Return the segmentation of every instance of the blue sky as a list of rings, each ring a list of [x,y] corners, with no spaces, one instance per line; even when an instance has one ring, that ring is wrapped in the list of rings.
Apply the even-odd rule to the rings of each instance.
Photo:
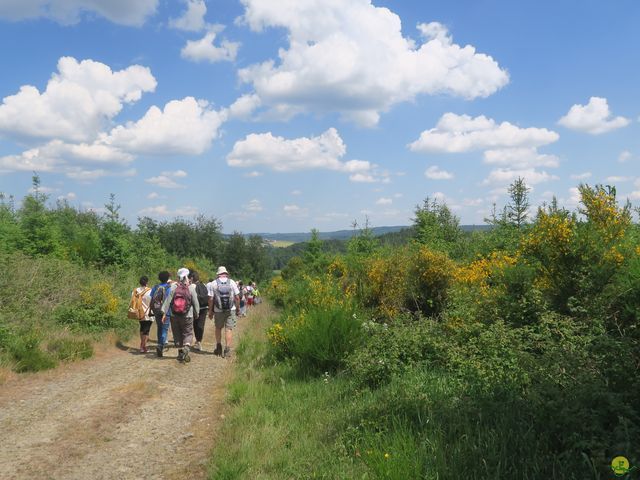
[[[61,197],[80,208],[100,210],[112,191],[131,225],[143,214],[160,220],[202,214],[220,219],[224,232],[282,232],[343,229],[368,217],[371,226],[410,224],[415,206],[428,197],[446,202],[465,224],[482,223],[494,204],[505,205],[507,186],[520,175],[530,187],[533,207],[556,196],[565,207],[576,208],[578,183],[616,185],[620,197],[640,204],[640,28],[640,4],[635,1],[475,1],[263,0],[140,0],[135,2],[88,0],[0,0],[0,191],[20,199],[30,188],[32,171],[37,171],[52,202]]]

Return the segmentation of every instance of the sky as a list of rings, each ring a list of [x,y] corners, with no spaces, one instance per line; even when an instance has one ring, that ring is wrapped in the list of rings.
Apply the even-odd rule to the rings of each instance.
[[[201,214],[218,219],[227,233],[327,231],[351,228],[353,221],[373,226],[410,225],[417,205],[429,198],[446,203],[464,224],[478,224],[508,202],[508,185],[521,176],[529,187],[532,210],[556,197],[561,205],[573,210],[579,206],[578,184],[616,185],[619,198],[640,205],[640,3],[635,0],[597,1],[417,0],[0,0],[0,192],[14,196],[18,204],[30,188],[34,171],[53,205],[59,198],[80,209],[101,211],[113,192],[121,214],[133,227],[143,215],[162,221]]]

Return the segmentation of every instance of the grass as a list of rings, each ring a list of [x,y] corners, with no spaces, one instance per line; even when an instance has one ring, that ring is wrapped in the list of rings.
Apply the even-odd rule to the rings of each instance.
[[[246,478],[267,479],[312,478],[366,478],[366,465],[346,452],[342,442],[340,425],[344,423],[345,409],[335,407],[349,402],[345,383],[328,376],[312,379],[299,377],[291,364],[273,362],[268,355],[265,334],[266,328],[271,324],[274,313],[266,303],[259,309],[254,309],[250,318],[251,324],[237,349],[238,369],[230,386],[227,400],[233,406],[222,428],[221,437],[225,441],[218,444],[212,455],[209,479],[237,479]]]
[[[276,240],[272,242],[271,241],[271,246],[278,248],[284,248],[288,247],[292,245],[297,242],[280,240]]]
[[[15,252],[10,255],[0,254],[0,271],[12,273],[0,277],[0,384],[12,376],[8,372],[33,372],[53,368],[60,363],[92,357],[95,342],[100,341],[113,330],[124,339],[135,330],[134,322],[126,320],[125,310],[131,285],[135,285],[134,278],[122,278],[122,274],[104,273],[90,267],[84,267],[65,260],[50,258],[34,258]],[[91,285],[102,285],[117,302],[117,310],[108,313],[101,307],[102,293],[91,289]],[[60,321],[66,311],[65,322]],[[83,291],[88,291],[89,295],[85,297]],[[88,301],[95,305],[84,305]]]

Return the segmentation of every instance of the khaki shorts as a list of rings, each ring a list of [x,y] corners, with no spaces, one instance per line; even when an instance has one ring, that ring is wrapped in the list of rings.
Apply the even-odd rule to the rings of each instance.
[[[231,330],[235,328],[237,319],[235,310],[230,310],[232,311],[214,312],[214,319],[215,327],[220,329],[225,328]]]

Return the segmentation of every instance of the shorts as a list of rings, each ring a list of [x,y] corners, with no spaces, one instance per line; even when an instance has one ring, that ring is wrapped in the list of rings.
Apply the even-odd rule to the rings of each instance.
[[[237,319],[235,310],[230,310],[232,311],[214,312],[214,319],[215,327],[220,329],[224,327],[230,330],[235,329]]]
[[[251,306],[254,302],[254,298],[252,297],[248,297],[247,300],[247,304]]]
[[[148,321],[140,321],[140,333],[147,336],[149,335],[151,326],[153,322],[150,320]]]

